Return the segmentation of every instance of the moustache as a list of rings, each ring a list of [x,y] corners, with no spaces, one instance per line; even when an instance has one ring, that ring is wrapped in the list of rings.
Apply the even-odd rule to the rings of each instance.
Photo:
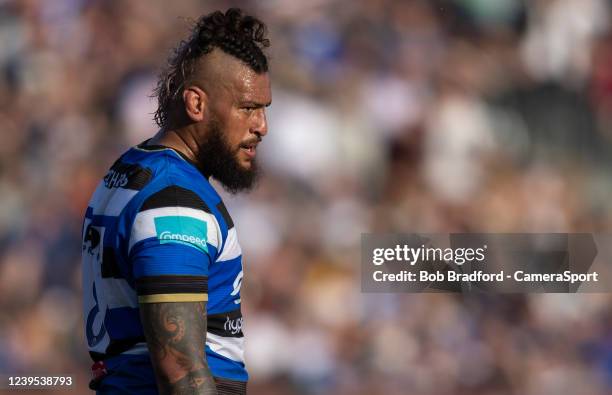
[[[248,148],[256,146],[262,141],[262,137],[258,136],[256,138],[245,141],[240,143],[239,148]]]

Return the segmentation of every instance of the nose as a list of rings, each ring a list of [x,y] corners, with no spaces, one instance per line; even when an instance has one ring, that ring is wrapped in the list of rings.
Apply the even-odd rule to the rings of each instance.
[[[266,135],[268,131],[268,128],[266,114],[264,107],[256,111],[256,114],[254,114],[252,127],[251,128],[251,132],[258,135],[258,136],[262,137]]]

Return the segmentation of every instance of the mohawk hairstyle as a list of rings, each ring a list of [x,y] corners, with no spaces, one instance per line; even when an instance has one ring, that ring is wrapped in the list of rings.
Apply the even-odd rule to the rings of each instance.
[[[224,52],[240,60],[257,73],[263,73],[268,71],[268,60],[262,49],[269,46],[269,41],[266,37],[266,27],[264,23],[252,16],[246,15],[238,8],[230,8],[225,13],[218,11],[202,16],[193,27],[189,38],[180,42],[169,59],[166,67],[161,73],[156,87],[153,92],[153,96],[158,98],[158,107],[154,114],[154,119],[158,126],[163,127],[168,125],[169,114],[182,102],[182,91],[185,84],[194,73],[194,66],[199,58],[211,52],[214,48],[218,48]]]

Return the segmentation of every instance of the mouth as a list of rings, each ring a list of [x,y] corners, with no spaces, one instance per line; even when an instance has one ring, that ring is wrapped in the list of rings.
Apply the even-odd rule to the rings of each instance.
[[[252,143],[244,144],[240,145],[240,150],[246,154],[248,158],[254,158],[256,154],[257,142]]]
[[[253,141],[246,143],[244,143],[240,144],[240,150],[246,154],[248,159],[252,159],[254,158],[256,153],[257,153],[257,143],[258,145],[260,140],[255,140],[257,141]]]

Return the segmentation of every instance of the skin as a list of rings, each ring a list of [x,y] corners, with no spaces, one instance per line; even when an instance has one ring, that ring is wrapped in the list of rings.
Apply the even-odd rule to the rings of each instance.
[[[193,394],[210,395],[217,394],[216,387],[205,358],[206,307],[204,302],[179,302],[177,303],[150,303],[140,304],[140,315],[156,375],[158,390],[161,395],[174,395]]]
[[[254,159],[255,147],[268,132],[265,108],[271,104],[270,79],[268,73],[258,74],[239,60],[217,49],[215,49],[197,62],[195,76],[185,84],[183,92],[184,109],[169,119],[169,127],[160,131],[148,144],[153,145],[162,145],[178,150],[197,164],[202,145],[206,140],[209,122],[213,119],[217,121],[229,146],[236,150],[236,162],[246,170],[250,170]],[[200,394],[209,395],[218,394],[207,363],[204,350],[206,337],[206,303],[178,302],[140,304],[141,319],[155,372],[160,394]],[[251,144],[253,150],[240,148]]]
[[[218,49],[215,49],[196,63],[196,71],[192,80],[187,82],[183,92],[184,114],[175,114],[168,129],[162,129],[148,144],[167,146],[179,151],[196,162],[207,133],[207,123],[212,119],[218,120],[230,147],[237,149],[243,145],[256,144],[267,134],[268,128],[265,110],[271,103],[270,77],[268,73],[257,74],[242,62]],[[253,157],[241,148],[237,154],[238,163],[245,169],[251,169]]]

